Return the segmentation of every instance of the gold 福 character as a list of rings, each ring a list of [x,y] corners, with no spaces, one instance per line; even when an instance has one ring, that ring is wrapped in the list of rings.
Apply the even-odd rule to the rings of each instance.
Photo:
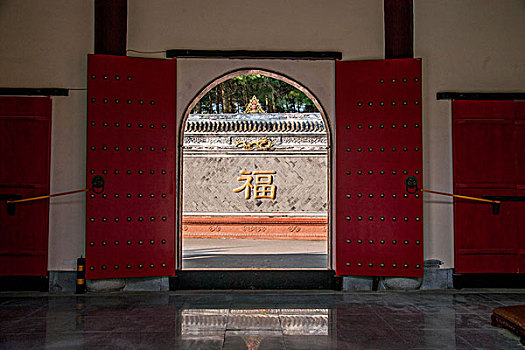
[[[251,175],[252,173],[245,170],[241,170],[239,174],[244,176],[239,176],[236,181],[245,181],[245,183],[241,186],[232,190],[235,194],[244,190],[245,192],[245,199],[249,199],[251,194],[251,189],[254,187],[252,183],[254,177],[250,176],[245,176],[247,175]]]

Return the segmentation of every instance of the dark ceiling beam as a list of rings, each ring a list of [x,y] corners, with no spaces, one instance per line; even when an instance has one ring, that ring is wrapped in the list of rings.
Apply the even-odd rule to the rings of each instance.
[[[525,93],[521,92],[437,92],[437,100],[445,100],[449,99],[454,100],[508,100],[521,101],[525,100]]]
[[[95,54],[101,54],[122,56],[126,56],[127,42],[127,0],[94,0],[95,4]]]
[[[293,59],[316,60],[342,60],[342,52],[307,51],[276,51],[254,50],[202,50],[180,49],[171,49],[166,51],[166,58],[173,58],[181,57],[188,58],[223,58],[246,59],[254,58],[255,59]]]
[[[3,96],[69,96],[69,89],[63,88],[20,88],[4,87],[0,87],[0,95]]]
[[[385,59],[404,58],[414,58],[413,43],[413,0],[384,0],[384,29]]]

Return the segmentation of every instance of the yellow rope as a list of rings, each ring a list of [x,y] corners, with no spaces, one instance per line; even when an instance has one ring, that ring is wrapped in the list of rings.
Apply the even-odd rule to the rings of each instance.
[[[91,189],[87,188],[86,189],[78,190],[47,195],[41,196],[22,199],[16,200],[7,200],[6,203],[8,204],[25,202],[38,200],[43,199],[50,198],[67,195],[78,193],[86,192]],[[423,192],[441,195],[471,200],[478,201],[500,204],[501,201],[485,199],[480,198],[476,197],[467,196],[435,191],[420,189],[421,192]]]
[[[35,197],[28,198],[16,200],[7,200],[6,203],[8,204],[24,202],[32,201],[49,198],[66,195],[78,193],[85,192],[89,191],[91,189],[81,189],[83,190],[78,190],[53,194]]]
[[[420,189],[421,192],[425,192],[430,193],[447,196],[465,199],[477,201],[487,202],[491,203],[500,204],[501,202],[502,201],[484,199],[476,197],[465,196],[461,195],[447,193],[435,191]]]

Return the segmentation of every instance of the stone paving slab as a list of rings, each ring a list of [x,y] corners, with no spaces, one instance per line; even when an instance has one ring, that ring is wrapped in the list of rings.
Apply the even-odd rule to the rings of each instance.
[[[205,269],[210,268],[259,268],[263,269],[270,268],[318,268],[323,269],[328,267],[327,241],[280,240],[225,239],[183,239],[183,268]]]

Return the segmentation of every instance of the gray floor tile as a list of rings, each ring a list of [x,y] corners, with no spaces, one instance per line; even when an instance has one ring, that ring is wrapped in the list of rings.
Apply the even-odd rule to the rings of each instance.
[[[276,349],[286,349],[283,334],[279,331],[263,331],[249,332],[227,331],[225,335],[224,345],[223,349],[255,349],[260,350],[269,349],[267,350]]]
[[[231,349],[455,349],[524,349],[519,342],[519,338],[506,330],[491,326],[490,315],[495,307],[525,302],[525,292],[466,293],[447,291],[427,293],[378,292],[374,293],[306,293],[302,292],[250,293],[227,292],[221,293],[198,292],[87,294],[82,296],[62,295],[47,296],[37,292],[33,297],[12,295],[0,297],[0,349]]]
[[[413,329],[409,330],[403,330],[397,331],[405,344],[411,349],[473,349],[473,346],[457,335],[454,330],[430,329]]]
[[[456,336],[462,339],[477,349],[505,350],[520,349],[524,349],[525,346],[520,345],[519,338],[506,330],[494,327],[493,329],[481,329],[477,330],[473,329],[464,329],[456,331]]]
[[[284,336],[284,341],[286,349],[303,349],[307,350],[336,349],[337,345],[336,341],[331,337],[327,335],[326,336],[318,335],[309,336],[293,335],[288,336]]]

